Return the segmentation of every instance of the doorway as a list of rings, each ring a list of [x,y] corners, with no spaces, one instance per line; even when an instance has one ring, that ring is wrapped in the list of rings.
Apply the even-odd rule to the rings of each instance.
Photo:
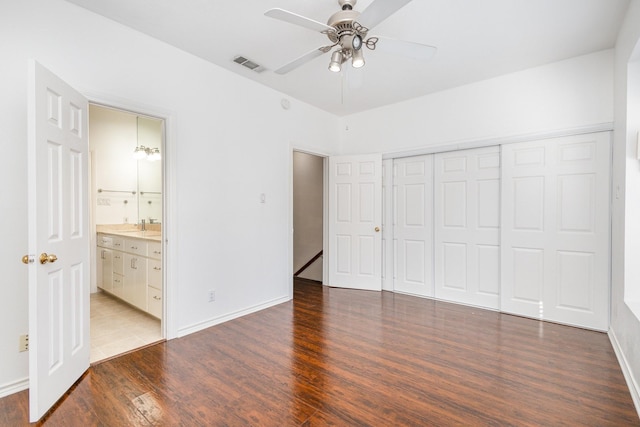
[[[324,222],[324,204],[325,157],[299,151],[293,151],[293,158],[293,274],[294,280],[303,280],[322,283],[324,275],[323,271],[325,267],[323,253],[325,231]]]
[[[93,267],[92,291],[90,300],[91,364],[163,340],[162,325],[164,300],[163,283],[163,232],[165,225],[163,220],[164,119],[96,104],[89,104],[89,131],[91,208],[91,234],[95,237]]]

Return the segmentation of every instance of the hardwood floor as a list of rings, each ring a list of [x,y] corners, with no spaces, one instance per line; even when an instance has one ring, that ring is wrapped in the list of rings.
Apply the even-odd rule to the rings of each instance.
[[[606,334],[527,319],[468,307],[385,292],[380,293],[329,288],[297,280],[294,300],[179,339],[157,344],[93,366],[41,424],[49,426],[135,426],[163,425],[200,426],[204,425],[301,426],[330,425],[412,426],[487,425],[548,426],[564,425],[623,426],[640,425],[631,397]],[[27,391],[0,399],[0,425],[17,426],[28,424]]]

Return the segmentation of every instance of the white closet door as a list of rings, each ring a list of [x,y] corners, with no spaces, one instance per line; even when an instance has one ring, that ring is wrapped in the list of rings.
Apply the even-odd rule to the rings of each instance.
[[[609,306],[609,168],[610,160],[609,133],[598,133],[507,145],[502,147],[502,292],[501,305],[502,311],[600,330],[608,330]]]
[[[498,146],[435,154],[435,295],[438,299],[495,309],[499,309],[500,268],[500,149]]]
[[[394,160],[394,213],[393,218],[394,230],[394,290],[423,296],[433,296],[433,155],[425,155]]]

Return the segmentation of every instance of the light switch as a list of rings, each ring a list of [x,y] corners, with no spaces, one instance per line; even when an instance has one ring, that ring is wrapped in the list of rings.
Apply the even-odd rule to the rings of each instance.
[[[265,193],[261,193],[260,196],[260,203],[266,203],[266,197]]]

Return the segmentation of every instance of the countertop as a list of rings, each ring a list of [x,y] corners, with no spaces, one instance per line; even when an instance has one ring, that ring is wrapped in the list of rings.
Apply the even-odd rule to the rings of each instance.
[[[136,230],[111,230],[106,231],[98,231],[98,233],[110,235],[114,235],[129,238],[134,238],[155,241],[160,242],[162,237],[161,231],[151,230],[144,231]]]

